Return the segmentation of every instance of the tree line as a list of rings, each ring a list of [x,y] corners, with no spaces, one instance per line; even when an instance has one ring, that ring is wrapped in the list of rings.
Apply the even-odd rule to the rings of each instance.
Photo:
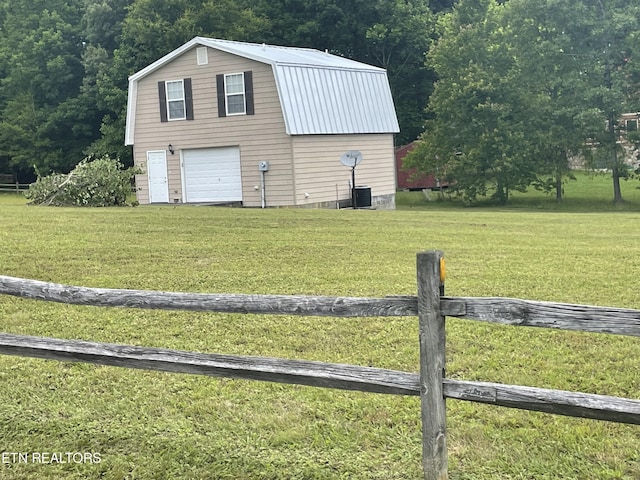
[[[612,173],[614,202],[623,202],[619,181],[633,174],[625,162],[624,146],[620,139],[625,138],[630,148],[638,145],[638,121],[621,122],[621,114],[640,111],[640,4],[623,0],[511,0],[504,2],[492,0],[460,0],[453,11],[440,19],[436,27],[438,39],[429,50],[427,62],[439,78],[427,106],[431,115],[417,148],[407,162],[426,171],[435,172],[448,181],[471,203],[479,197],[490,196],[504,204],[512,191],[522,191],[533,186],[555,193],[556,199],[561,201],[563,184],[571,175],[571,161],[578,159],[587,166],[605,169]]]
[[[2,0],[0,9],[0,172],[12,172],[28,181],[35,173],[68,172],[86,156],[109,156],[131,165],[131,148],[123,146],[128,76],[156,60],[196,36],[315,48],[387,68],[402,130],[398,141],[407,142],[416,138],[422,131],[426,115],[424,109],[434,81],[433,73],[424,62],[424,54],[433,38],[436,15],[450,8],[453,0],[426,1],[422,0],[308,0]]]
[[[612,172],[615,199],[621,202],[620,179],[629,175],[617,140],[623,132],[632,143],[638,134],[625,131],[619,114],[640,110],[640,5],[624,0],[322,0],[2,0],[0,12],[0,172],[14,173],[27,182],[37,173],[68,172],[86,156],[109,156],[131,165],[131,148],[123,145],[128,76],[196,36],[316,48],[387,69],[401,129],[395,144],[403,145],[419,137],[419,145],[408,161],[416,167],[451,180],[468,201],[488,195],[505,202],[512,191],[535,186],[551,191],[561,198],[563,182],[570,177],[570,159],[578,157]]]

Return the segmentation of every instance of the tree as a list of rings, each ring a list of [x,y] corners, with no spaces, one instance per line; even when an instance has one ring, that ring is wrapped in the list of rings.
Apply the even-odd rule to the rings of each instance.
[[[429,104],[434,118],[423,135],[421,144],[407,160],[427,171],[445,171],[469,200],[490,192],[501,201],[507,201],[509,188],[525,189],[529,184],[556,191],[556,199],[561,200],[563,180],[571,176],[568,159],[593,147],[596,153],[590,156],[611,170],[614,183],[614,201],[622,201],[619,179],[628,174],[617,141],[621,133],[618,118],[624,111],[637,111],[640,47],[637,40],[640,7],[619,0],[583,0],[569,4],[561,0],[511,0],[502,4],[492,0],[462,0],[440,23],[442,35],[428,56],[439,78]]]
[[[85,0],[82,21],[85,40],[90,45],[102,48],[111,55],[118,46],[119,39],[122,31],[122,24],[128,12],[128,7],[132,4],[134,0]]]
[[[98,79],[105,74],[119,35],[119,25],[126,12],[125,6],[133,0],[28,0],[7,0],[0,7],[0,27],[4,31],[0,41],[0,74],[3,79],[0,83],[0,158],[25,181],[34,177],[34,166],[43,173],[50,171],[68,171],[84,157],[91,144],[101,135],[99,129],[101,118],[108,112],[97,88]]]
[[[0,87],[0,152],[9,158],[11,167],[22,167],[36,165],[43,170],[70,168],[76,154],[82,158],[82,150],[89,143],[91,134],[85,128],[79,128],[75,118],[80,106],[74,99],[80,88],[82,76],[80,28],[81,8],[80,1],[45,1],[8,0],[0,7],[3,35],[0,39],[0,53],[3,77]]]
[[[614,202],[619,203],[623,201],[620,186],[620,179],[629,176],[618,140],[621,134],[621,126],[617,123],[620,116],[624,112],[638,110],[638,73],[640,69],[640,46],[639,42],[640,24],[640,7],[636,3],[622,0],[583,0],[583,32],[588,29],[587,36],[576,36],[576,41],[582,41],[584,64],[584,73],[590,80],[590,88],[587,92],[589,100],[598,108],[606,123],[606,129],[594,129],[594,143],[597,147],[597,156],[612,173]]]
[[[378,20],[366,29],[368,57],[377,65],[387,69],[391,88],[401,128],[396,140],[400,144],[405,144],[416,139],[423,130],[426,119],[424,108],[432,91],[432,87],[435,77],[424,61],[424,57],[434,36],[435,19],[427,4],[421,1],[408,1],[389,0],[371,3]]]
[[[582,95],[587,87],[586,78],[577,67],[576,58],[581,56],[570,34],[576,25],[578,6],[557,0],[511,0],[505,6],[503,28],[508,29],[508,40],[512,45],[519,65],[521,85],[529,92],[527,100],[529,105],[526,134],[530,140],[529,147],[536,158],[537,179],[533,184],[546,191],[555,191],[556,200],[561,202],[564,180],[572,177],[569,160],[585,152],[587,145],[585,141],[589,125],[585,120],[593,117],[594,110]]]
[[[407,158],[407,164],[428,172],[446,172],[444,179],[455,183],[453,188],[462,194],[468,202],[490,193],[501,203],[507,202],[511,191],[524,189],[535,179],[535,165],[527,142],[526,129],[527,112],[525,100],[527,93],[519,82],[520,70],[510,44],[506,40],[506,32],[501,26],[503,7],[490,0],[461,0],[451,13],[442,18],[439,24],[439,39],[428,54],[428,60],[439,77],[429,102],[429,109],[435,118],[429,122],[418,146]]]

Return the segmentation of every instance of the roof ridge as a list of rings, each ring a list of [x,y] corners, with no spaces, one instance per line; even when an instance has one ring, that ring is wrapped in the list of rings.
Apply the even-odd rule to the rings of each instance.
[[[271,48],[291,50],[310,51],[329,54],[328,50],[323,51],[315,48],[309,47],[290,46],[273,44],[262,42],[249,42],[233,40],[213,38],[214,37],[196,37],[197,39],[206,40],[214,42],[227,43],[241,45],[248,45],[267,48]]]

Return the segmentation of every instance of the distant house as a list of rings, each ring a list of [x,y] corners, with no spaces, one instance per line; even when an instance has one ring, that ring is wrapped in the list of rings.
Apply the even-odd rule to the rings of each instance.
[[[440,181],[435,175],[422,173],[414,168],[405,168],[403,163],[406,155],[416,147],[416,142],[411,143],[397,148],[395,152],[396,166],[397,188],[403,190],[419,190],[430,189],[434,190],[448,187],[448,183]]]
[[[616,122],[615,128],[617,137],[616,142],[622,149],[622,161],[627,165],[633,168],[640,168],[640,154],[633,142],[628,140],[628,134],[637,134],[640,124],[640,112],[632,112],[630,113],[625,113],[619,116]],[[572,155],[569,159],[570,166],[577,169],[588,168],[588,164],[583,155]],[[598,146],[598,142],[591,138],[586,141],[587,146],[594,148]],[[607,168],[607,161],[601,161],[595,165],[595,168]],[[609,127],[608,120],[604,122],[604,127],[607,131]]]
[[[627,132],[638,131],[639,125],[640,113],[635,112],[633,113],[626,113],[621,116],[621,121],[624,125],[624,131]]]
[[[640,120],[640,113],[636,112],[631,113],[626,113],[621,116],[620,121],[623,127],[621,136],[618,141],[622,146],[624,150],[625,160],[624,158],[625,163],[635,168],[640,167],[640,162],[638,154],[639,153],[631,142],[627,141],[627,134],[638,132]]]
[[[361,151],[362,161],[356,168],[356,184],[369,186],[372,206],[383,208],[395,208],[395,180],[393,134],[400,131],[385,70],[316,50],[246,43],[197,37],[129,77],[129,85],[125,143],[133,146],[134,162],[146,172],[136,177],[137,194],[139,203],[238,203],[249,207],[272,206],[299,206],[335,207],[351,198],[351,169],[341,164],[340,159],[346,151]]]

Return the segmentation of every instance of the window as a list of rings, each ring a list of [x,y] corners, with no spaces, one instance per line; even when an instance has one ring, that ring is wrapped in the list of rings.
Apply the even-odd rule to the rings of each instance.
[[[246,114],[244,83],[244,73],[237,74],[225,75],[226,115]]]
[[[166,96],[167,102],[168,120],[182,120],[186,119],[185,99],[183,81],[179,80],[180,81],[170,81],[166,82]]]
[[[216,79],[218,100],[218,113],[219,117],[239,115],[254,115],[253,90],[252,71],[248,71],[241,73],[218,75]]]
[[[162,81],[158,82],[160,113],[161,122],[180,120],[194,120],[193,113],[192,84],[190,78],[186,78],[181,80],[167,81]]]

